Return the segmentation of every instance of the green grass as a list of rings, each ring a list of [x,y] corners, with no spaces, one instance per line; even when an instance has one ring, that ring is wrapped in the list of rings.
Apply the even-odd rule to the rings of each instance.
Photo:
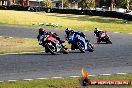
[[[67,78],[57,79],[52,79],[52,78],[45,80],[38,80],[28,81],[24,81],[8,82],[0,83],[0,88],[132,88],[132,85],[120,86],[114,86],[110,85],[106,86],[100,86],[102,85],[94,86],[82,87],[79,82],[79,79],[81,78],[73,78],[65,77]],[[132,81],[132,74],[128,74],[124,75],[117,75],[107,76],[103,76],[89,77],[90,80],[98,80],[96,79],[100,80],[104,80],[104,79],[108,80],[113,79],[113,80],[120,79],[127,79]]]
[[[39,46],[37,40],[38,39],[28,38],[14,38],[4,37],[0,37],[0,52],[1,54],[6,53],[14,53],[18,52],[16,53],[20,52],[24,52],[39,51],[44,50],[43,47]]]
[[[121,19],[106,17],[95,16],[81,15],[65,14],[50,13],[38,12],[33,12],[21,11],[5,10],[0,10],[0,24],[8,24],[19,25],[32,26],[32,24],[42,23],[46,22],[51,23],[58,23],[61,28],[65,28],[69,27],[75,29],[89,30],[93,30],[96,26],[97,27],[104,30],[109,31],[113,31],[128,32],[132,32],[132,21],[129,21]]]
[[[33,38],[14,38],[4,37],[0,37],[0,54],[9,53],[14,53],[27,52],[31,52],[44,51],[44,48],[38,44],[38,43],[37,39]],[[65,45],[66,44],[68,48],[69,46],[67,42],[66,41]]]

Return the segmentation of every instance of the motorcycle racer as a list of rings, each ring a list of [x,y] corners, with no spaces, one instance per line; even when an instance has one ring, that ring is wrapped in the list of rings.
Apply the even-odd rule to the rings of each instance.
[[[97,44],[99,40],[99,38],[101,35],[101,34],[103,31],[97,28],[95,28],[94,33],[95,36],[96,34]]]
[[[96,38],[98,45],[100,42],[104,42],[108,44],[108,43],[111,44],[112,44],[112,43],[107,32],[105,31],[100,30],[97,28],[95,28],[94,33],[95,36],[96,34]]]
[[[78,34],[84,38],[85,38],[85,41],[88,41],[86,38],[85,34],[83,32],[79,31],[75,31],[70,28],[66,28],[65,30],[66,36],[65,36],[67,40],[69,37],[69,35],[76,33],[74,34]]]
[[[39,36],[38,34],[37,38],[39,42],[39,45],[43,44],[43,41],[41,40],[43,40],[45,35],[52,35],[52,37],[56,38],[61,44],[65,42],[66,41],[61,40],[60,38],[56,33],[52,32],[46,32],[46,29],[42,28],[39,28]]]
[[[79,49],[83,54],[85,51],[93,52],[94,51],[94,47],[93,46],[90,42],[90,41],[87,40],[85,34],[83,32],[71,30],[71,28],[66,28],[65,30],[66,36],[65,34],[66,39],[71,46],[71,50]]]

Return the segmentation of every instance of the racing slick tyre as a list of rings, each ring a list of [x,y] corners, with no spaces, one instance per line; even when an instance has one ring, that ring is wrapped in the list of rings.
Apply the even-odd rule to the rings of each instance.
[[[77,45],[78,49],[82,52],[80,53],[85,53],[85,45],[81,42],[77,42]]]
[[[55,44],[56,43],[50,42],[49,42],[45,44],[45,49],[48,49],[45,51],[49,51],[52,55],[55,55],[57,52],[57,48]]]
[[[93,44],[90,43],[90,41],[87,45],[87,49],[88,48],[87,50],[90,52],[93,52],[94,50]]]
[[[112,44],[112,41],[109,39],[107,39],[106,44]]]

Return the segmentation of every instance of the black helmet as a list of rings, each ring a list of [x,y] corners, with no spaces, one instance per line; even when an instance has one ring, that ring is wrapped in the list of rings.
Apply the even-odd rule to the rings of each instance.
[[[69,28],[67,28],[66,27],[65,32],[68,32],[69,30]]]
[[[67,35],[71,30],[71,28],[66,28],[65,31]]]
[[[95,31],[99,31],[99,29],[97,28],[95,28]]]

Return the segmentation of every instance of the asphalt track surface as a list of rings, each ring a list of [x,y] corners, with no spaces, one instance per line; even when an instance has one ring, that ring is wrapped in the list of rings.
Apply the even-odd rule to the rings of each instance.
[[[95,46],[95,51],[93,52],[80,53],[80,51],[70,51],[70,53],[66,55],[65,54],[53,55],[47,54],[43,52],[39,53],[23,54],[18,54],[12,55],[14,54],[6,55],[0,55],[0,80],[11,80],[31,78],[49,77],[53,77],[57,76],[57,77],[61,76],[65,77],[75,75],[81,75],[81,68],[84,67],[87,71],[88,69],[89,74],[96,74],[94,75],[100,74],[104,74],[110,73],[110,74],[123,72],[132,73],[132,35],[123,33],[109,33],[110,37],[113,42],[113,44],[95,44],[96,41],[93,32],[87,31],[85,31],[86,36],[88,37]],[[0,36],[22,37],[31,38],[36,38],[38,31],[36,28],[23,27],[7,26],[0,26]],[[51,29],[48,31],[53,31],[59,34],[62,39],[64,39],[64,30],[55,29]]]

